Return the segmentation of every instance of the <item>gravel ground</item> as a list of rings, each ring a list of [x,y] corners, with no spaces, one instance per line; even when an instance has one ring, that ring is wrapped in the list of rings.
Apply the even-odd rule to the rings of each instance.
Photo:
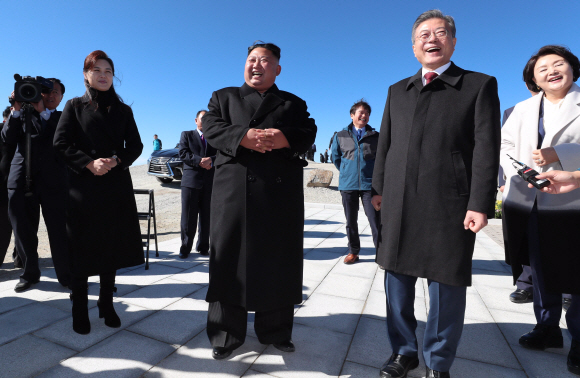
[[[180,233],[180,218],[181,210],[180,181],[175,181],[168,184],[162,184],[152,176],[146,174],[148,165],[141,165],[130,168],[134,188],[154,189],[156,215],[157,219],[158,242],[179,237]],[[338,172],[333,164],[326,164],[309,162],[308,166],[304,168],[305,202],[341,204],[340,194],[337,189],[338,183]],[[330,188],[306,188],[306,182],[310,171],[318,168],[331,170],[335,173]],[[52,267],[52,261],[46,228],[41,214],[38,236],[39,242],[38,247],[40,267]],[[0,271],[0,281],[12,279],[21,274],[21,269],[14,269],[12,257],[12,251],[14,247],[14,236],[12,240]],[[148,204],[148,195],[136,195],[138,211],[146,211]],[[142,230],[146,229],[146,221],[141,221]]]

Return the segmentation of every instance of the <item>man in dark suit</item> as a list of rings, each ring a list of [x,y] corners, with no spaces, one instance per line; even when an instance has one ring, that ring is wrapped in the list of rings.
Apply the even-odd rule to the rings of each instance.
[[[7,182],[10,169],[10,163],[14,155],[15,150],[15,146],[11,146],[4,143],[0,137],[0,266],[2,266],[11,238],[12,232],[12,228],[8,214],[8,201]],[[3,121],[0,127],[0,133],[11,112],[10,107],[7,107],[3,112]],[[18,256],[15,248],[13,253],[14,267],[22,268],[21,262]]]
[[[66,205],[68,194],[66,185],[67,171],[63,162],[57,159],[53,145],[54,134],[62,112],[56,110],[62,99],[66,87],[57,79],[49,79],[53,84],[53,89],[42,93],[42,100],[33,104],[31,136],[31,171],[32,185],[28,189],[26,183],[26,142],[27,138],[22,117],[24,111],[21,103],[15,102],[6,126],[2,129],[2,139],[6,144],[17,146],[12,162],[8,180],[9,214],[14,231],[16,247],[24,264],[24,272],[15,288],[15,292],[23,292],[39,281],[40,277],[37,248],[39,243],[37,236],[41,206],[49,238],[51,253],[58,281],[64,286],[68,286],[70,279],[66,226]]]
[[[197,126],[195,130],[182,132],[179,145],[179,155],[184,164],[183,176],[181,182],[182,211],[181,216],[181,237],[182,243],[179,254],[180,258],[187,258],[192,249],[198,221],[199,213],[199,232],[196,249],[201,255],[209,255],[210,209],[211,196],[215,169],[213,164],[217,150],[207,143],[203,134],[202,118],[207,110],[199,110],[194,121]]]
[[[390,86],[381,128],[372,185],[374,192],[372,203],[378,211],[384,201],[389,210],[381,212],[382,229],[377,262],[386,268],[385,285],[387,304],[387,330],[393,353],[381,370],[381,377],[406,377],[408,370],[416,368],[419,364],[414,311],[415,284],[418,277],[428,278],[430,306],[423,343],[423,355],[427,368],[426,377],[448,377],[463,329],[467,286],[471,285],[471,263],[476,233],[487,225],[487,217],[493,214],[496,193],[500,143],[500,112],[496,78],[479,73],[463,70],[450,61],[456,42],[454,20],[435,9],[419,15],[412,28],[413,51],[422,67],[416,74]]]
[[[209,105],[209,111],[203,118],[203,128],[208,142],[218,149],[211,208],[210,282],[206,299],[209,303],[207,333],[212,345],[214,359],[226,358],[245,341],[248,311],[255,311],[254,326],[259,342],[272,345],[283,352],[292,352],[296,349],[291,339],[295,304],[302,303],[303,233],[304,219],[303,168],[306,162],[298,157],[313,145],[316,134],[316,125],[309,115],[305,101],[292,94],[279,90],[274,81],[281,71],[279,46],[269,43],[258,43],[249,47],[244,73],[245,83],[242,87],[224,88],[213,93]]]

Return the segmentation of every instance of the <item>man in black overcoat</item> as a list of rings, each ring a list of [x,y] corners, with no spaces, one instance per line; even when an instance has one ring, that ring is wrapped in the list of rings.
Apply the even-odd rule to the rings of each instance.
[[[183,175],[181,182],[182,211],[181,216],[181,244],[179,257],[187,258],[192,249],[194,236],[196,232],[199,213],[199,232],[196,249],[201,255],[209,255],[210,208],[214,171],[213,165],[216,155],[216,150],[204,138],[202,124],[202,118],[207,110],[200,110],[195,117],[196,130],[182,132],[179,145],[179,155],[184,164]]]
[[[9,214],[15,237],[15,243],[24,265],[24,272],[15,288],[15,292],[23,292],[40,279],[40,271],[38,261],[38,231],[40,211],[41,207],[48,234],[51,253],[58,281],[64,286],[69,286],[70,274],[66,228],[67,178],[67,170],[64,162],[57,158],[53,145],[53,137],[62,112],[56,110],[62,99],[66,87],[57,79],[50,79],[53,83],[53,89],[42,94],[42,100],[33,104],[31,138],[31,171],[32,185],[28,193],[26,189],[26,135],[22,116],[23,111],[19,102],[15,102],[12,112],[2,132],[2,140],[9,145],[17,145],[8,180]]]
[[[406,377],[408,371],[419,365],[414,310],[415,284],[418,277],[428,278],[430,309],[424,334],[423,355],[427,368],[426,377],[448,377],[462,333],[466,299],[466,287],[471,285],[471,264],[476,233],[487,225],[487,217],[493,215],[499,160],[500,138],[500,112],[496,78],[461,69],[450,60],[456,44],[454,19],[433,9],[417,17],[412,30],[413,52],[423,67],[411,77],[390,86],[382,122],[372,185],[374,191],[373,204],[378,211],[383,203],[389,206],[381,213],[381,240],[377,255],[378,264],[385,267],[385,286],[387,302],[387,328],[393,354],[381,370],[381,377]]]
[[[16,146],[7,145],[0,139],[0,266],[2,266],[11,238],[12,232],[12,228],[8,214],[8,202],[7,181],[10,169],[10,163],[14,155]],[[0,133],[11,112],[10,106],[8,107],[2,112],[3,121],[0,125]],[[18,262],[16,258],[16,249],[14,249],[13,257],[14,261],[14,266],[18,268]]]
[[[304,201],[303,190],[303,168],[306,162],[298,157],[313,144],[317,129],[313,119],[309,118],[306,103],[296,95],[279,90],[274,83],[281,70],[279,63],[280,50],[275,44],[259,43],[249,47],[244,74],[245,84],[240,87],[229,87],[214,92],[208,106],[209,110],[203,118],[203,130],[208,142],[218,150],[216,161],[211,210],[210,282],[206,299],[209,303],[207,332],[213,348],[213,357],[219,359],[226,358],[245,341],[248,311],[255,311],[255,331],[260,342],[287,352],[295,351],[291,340],[294,306],[302,301]]]

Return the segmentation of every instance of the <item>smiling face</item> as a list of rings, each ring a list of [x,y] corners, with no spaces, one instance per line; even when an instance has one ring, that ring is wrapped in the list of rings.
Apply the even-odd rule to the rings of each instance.
[[[367,109],[366,110],[363,106],[359,106],[356,110],[354,114],[350,114],[352,121],[354,125],[357,129],[363,128],[367,125],[369,120],[370,114]]]
[[[84,78],[88,81],[90,86],[94,89],[101,91],[108,91],[112,84],[114,75],[112,68],[108,61],[103,59],[98,59],[93,68],[87,72],[84,72]]]
[[[244,75],[245,82],[251,87],[262,93],[268,90],[274,83],[276,78],[281,73],[281,67],[278,60],[270,50],[259,47],[251,51],[246,60]]]
[[[543,56],[538,59],[534,68],[534,76],[533,81],[545,92],[547,97],[553,97],[557,99],[561,99],[567,94],[573,83],[573,76],[572,67],[567,60],[558,55],[552,54],[550,55]]]
[[[422,23],[416,28],[413,49],[415,56],[424,68],[429,70],[433,70],[446,64],[449,63],[454,51],[456,42],[456,38],[452,38],[449,26],[445,20],[438,18],[431,18]],[[419,37],[424,34],[430,34],[425,43]],[[447,29],[447,36],[437,37],[441,33]]]
[[[61,85],[57,83],[54,83],[53,88],[49,93],[42,93],[43,104],[47,109],[52,110],[56,109],[59,105],[63,98],[62,89]]]

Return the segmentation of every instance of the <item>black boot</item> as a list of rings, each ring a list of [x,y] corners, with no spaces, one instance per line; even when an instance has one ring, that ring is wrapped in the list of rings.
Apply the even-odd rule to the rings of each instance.
[[[88,288],[87,281],[82,281],[74,280],[71,288],[72,290],[70,297],[72,301],[72,307],[73,329],[76,333],[82,334],[86,334],[90,333],[90,322],[88,312]]]
[[[122,325],[120,319],[116,313],[113,304],[113,293],[117,291],[116,287],[114,285],[115,273],[111,274],[101,274],[101,283],[99,297],[97,304],[99,311],[99,318],[105,318],[105,325],[114,328],[118,328]]]
[[[567,360],[567,366],[569,371],[576,375],[580,375],[580,342],[572,339],[571,348]]]

